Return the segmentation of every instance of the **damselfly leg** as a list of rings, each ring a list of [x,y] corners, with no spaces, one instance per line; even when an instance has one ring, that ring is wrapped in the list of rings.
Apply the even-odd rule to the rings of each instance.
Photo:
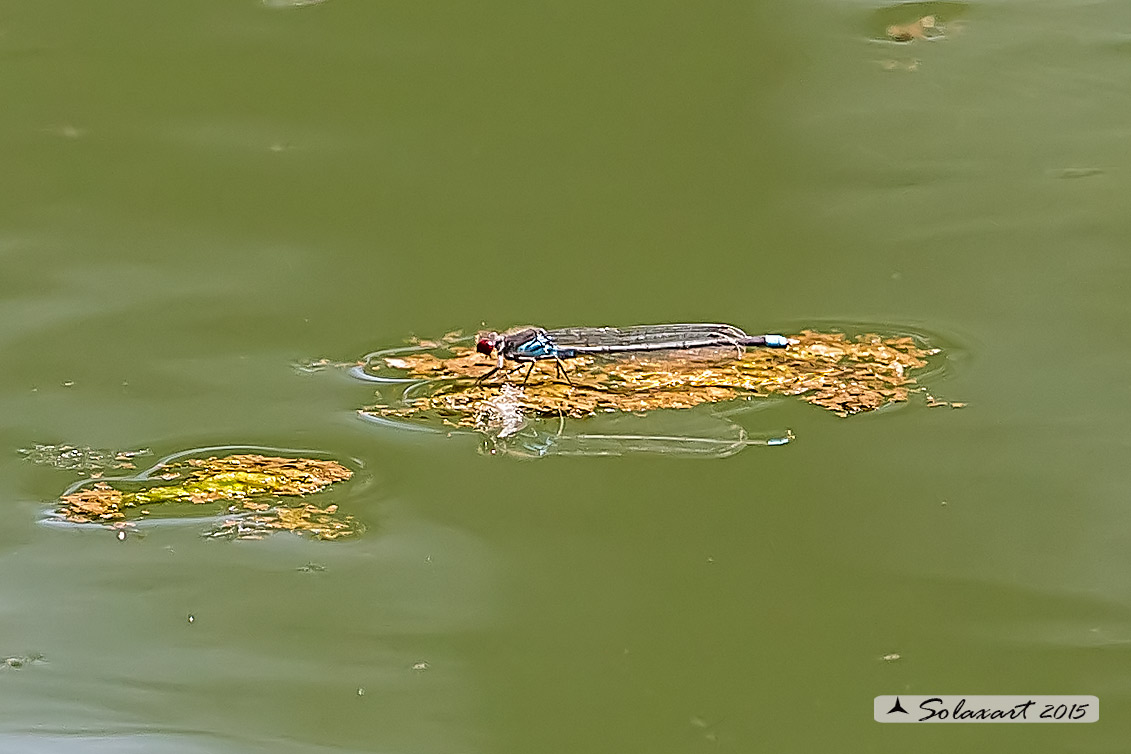
[[[573,384],[566,371],[564,364],[560,358],[555,357],[555,366],[557,374],[563,378],[572,388]]]
[[[529,377],[535,362],[531,361],[529,364],[521,363],[508,370],[504,374],[504,379],[525,366],[529,367],[526,376],[523,381],[524,386]],[[495,367],[477,378],[475,384],[478,385],[482,383],[489,377],[502,370],[502,367]]]
[[[531,361],[528,368],[521,385],[525,386],[532,372],[535,365],[535,361]],[[516,369],[521,368],[521,364],[520,367],[516,367]]]
[[[516,366],[508,370],[504,374],[504,379],[525,367],[527,371],[521,384],[525,386],[528,382],[533,370],[537,363],[535,360],[530,362],[520,363]],[[555,358],[555,368],[556,376],[560,377],[566,381],[570,386],[574,386],[561,359]],[[501,371],[501,367],[495,367],[477,378],[475,383],[477,385],[481,384],[497,372]]]
[[[573,384],[569,377],[564,365],[560,358],[555,357],[555,364],[556,376],[561,376],[571,387]],[[537,362],[531,361],[523,380],[522,385],[526,385],[536,363]],[[513,368],[508,374],[518,370],[523,365]]]
[[[496,372],[500,371],[500,367],[495,367],[490,370],[477,378],[474,384],[478,385],[485,381],[489,377],[496,373]]]

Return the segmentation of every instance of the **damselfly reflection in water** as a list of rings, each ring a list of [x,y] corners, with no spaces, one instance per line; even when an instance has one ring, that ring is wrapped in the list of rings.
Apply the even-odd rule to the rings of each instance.
[[[724,458],[752,446],[774,446],[787,444],[794,438],[790,431],[753,436],[743,427],[720,416],[680,413],[675,416],[669,414],[662,422],[658,417],[627,414],[586,420],[584,431],[573,428],[566,432],[565,416],[560,417],[556,431],[552,432],[542,427],[548,422],[531,421],[523,413],[523,389],[504,384],[496,397],[483,402],[475,427],[484,436],[482,449],[490,454],[503,454],[526,457],[543,457],[551,455],[580,456],[614,456],[648,454],[708,458]]]
[[[494,396],[481,402],[473,427],[457,427],[442,420],[427,423],[369,409],[358,412],[362,419],[396,430],[453,436],[480,436],[480,451],[490,455],[505,455],[517,457],[660,455],[695,458],[725,458],[750,447],[770,447],[788,444],[795,438],[789,430],[754,433],[724,416],[711,411],[677,412],[652,412],[648,414],[606,414],[578,422],[565,417],[549,418],[528,411],[524,405],[526,389],[505,383]],[[427,385],[421,383],[406,391],[406,401],[416,400]]]

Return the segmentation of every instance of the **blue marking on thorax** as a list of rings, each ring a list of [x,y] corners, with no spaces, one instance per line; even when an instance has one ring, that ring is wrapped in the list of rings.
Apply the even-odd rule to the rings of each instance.
[[[558,350],[555,344],[543,334],[539,334],[527,341],[517,346],[514,350],[512,359],[521,360],[537,360],[553,358],[557,355]]]

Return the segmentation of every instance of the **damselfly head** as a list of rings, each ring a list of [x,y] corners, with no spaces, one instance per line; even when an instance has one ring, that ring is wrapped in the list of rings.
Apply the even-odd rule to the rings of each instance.
[[[500,339],[498,334],[494,332],[480,332],[477,337],[477,343],[476,348],[477,352],[486,355],[491,355],[497,347],[498,340]]]

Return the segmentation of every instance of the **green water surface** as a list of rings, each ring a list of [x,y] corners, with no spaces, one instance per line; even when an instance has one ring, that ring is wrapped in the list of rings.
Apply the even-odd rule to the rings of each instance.
[[[882,6],[867,2],[691,3],[326,2],[302,7],[252,1],[37,0],[0,6],[0,656],[44,656],[20,668],[0,666],[0,752],[782,752],[1125,751],[1131,736],[1131,536],[1128,532],[1129,187],[1131,3],[1040,0]],[[792,331],[813,323],[862,323],[934,333],[948,349],[931,393],[969,406],[929,410],[921,403],[845,419],[789,399],[742,418],[756,432],[792,428],[797,441],[707,462],[666,457],[512,459],[477,455],[474,439],[402,434],[357,419],[374,388],[335,370],[303,374],[292,364],[322,357],[345,361],[404,339],[486,324],[613,325],[684,320],[730,322],[755,332]],[[16,451],[40,442],[152,450],[155,457],[199,446],[252,445],[320,450],[354,466],[355,478],[329,498],[369,527],[354,541],[316,542],[290,535],[243,543],[203,539],[199,520],[151,522],[130,536],[48,522],[49,502],[80,475],[25,462]],[[889,726],[871,720],[872,697],[895,694],[1097,694],[1102,718],[1095,725]],[[930,13],[952,24],[941,40],[885,42],[884,26]]]

